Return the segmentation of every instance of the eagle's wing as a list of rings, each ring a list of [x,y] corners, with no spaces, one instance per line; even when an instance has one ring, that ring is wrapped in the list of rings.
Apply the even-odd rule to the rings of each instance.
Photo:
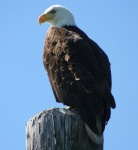
[[[90,43],[92,48],[93,46],[93,50],[98,61],[100,65],[102,70],[103,70],[103,74],[107,81],[110,89],[111,91],[112,83],[112,79],[110,67],[110,63],[108,57],[104,51],[96,44],[98,43],[96,43],[92,40],[90,38]]]

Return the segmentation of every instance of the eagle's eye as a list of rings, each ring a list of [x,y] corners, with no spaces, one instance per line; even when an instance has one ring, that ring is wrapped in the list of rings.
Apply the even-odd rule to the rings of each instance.
[[[56,12],[56,10],[54,10],[50,11],[51,14],[55,14]]]

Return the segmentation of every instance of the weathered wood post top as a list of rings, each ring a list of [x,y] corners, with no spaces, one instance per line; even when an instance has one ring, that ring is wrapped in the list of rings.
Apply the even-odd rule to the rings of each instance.
[[[94,144],[89,138],[86,131],[85,126],[82,120],[75,110],[70,110],[59,108],[54,108],[52,109],[46,110],[42,112],[41,112],[32,118],[27,122],[26,129],[26,150],[103,150],[103,143],[99,145]]]

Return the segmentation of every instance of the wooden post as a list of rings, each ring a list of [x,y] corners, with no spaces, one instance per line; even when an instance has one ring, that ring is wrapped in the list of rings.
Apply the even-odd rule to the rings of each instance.
[[[40,113],[35,116],[28,121],[26,127],[26,150],[103,150],[103,144],[99,145],[95,145],[89,138],[86,131],[85,126],[82,120],[75,110],[70,110],[58,108],[52,108],[54,109],[47,110]]]

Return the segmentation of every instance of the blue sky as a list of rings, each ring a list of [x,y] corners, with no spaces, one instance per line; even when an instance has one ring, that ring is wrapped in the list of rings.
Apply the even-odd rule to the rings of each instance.
[[[105,130],[105,142],[104,144],[105,150],[123,150],[138,149],[137,141],[138,128],[138,95],[137,97],[138,90],[137,86],[138,82],[138,59],[137,61],[138,51],[138,1],[134,0],[121,0],[111,1],[93,0],[95,1],[87,0],[76,1],[72,0],[53,0],[47,1],[41,0],[21,0],[6,0],[1,1],[0,10],[0,65],[0,113],[1,117],[0,122],[0,147],[4,150],[25,150],[25,127],[28,120],[41,111],[54,107],[63,107],[63,105],[56,103],[45,71],[43,66],[42,59],[43,47],[45,35],[49,25],[47,24],[39,25],[37,21],[40,14],[48,7],[54,4],[60,4],[65,6],[73,12],[77,25],[105,51],[108,55],[111,63],[113,84],[112,91],[117,103],[117,108],[112,111],[112,116]]]

